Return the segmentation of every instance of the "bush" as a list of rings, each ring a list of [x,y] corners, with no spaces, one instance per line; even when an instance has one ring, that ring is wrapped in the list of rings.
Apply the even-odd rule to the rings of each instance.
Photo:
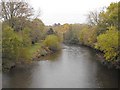
[[[49,48],[50,50],[55,51],[60,49],[60,38],[59,40],[58,36],[54,35],[48,35],[43,42],[43,45]]]

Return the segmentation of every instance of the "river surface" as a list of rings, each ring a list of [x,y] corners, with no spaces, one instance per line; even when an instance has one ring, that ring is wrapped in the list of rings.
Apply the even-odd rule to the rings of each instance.
[[[16,68],[11,71],[12,72],[7,73],[3,73],[3,77],[2,79],[3,83],[2,84],[3,88],[117,88],[118,86],[118,71],[113,69],[109,69],[105,66],[102,65],[98,60],[100,59],[93,50],[87,47],[81,46],[73,46],[63,45],[63,49],[59,52],[53,55],[43,58],[42,60],[35,63],[29,66]]]

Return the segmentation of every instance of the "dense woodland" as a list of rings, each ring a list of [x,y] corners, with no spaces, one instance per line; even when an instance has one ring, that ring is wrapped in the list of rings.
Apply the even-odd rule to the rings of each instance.
[[[39,60],[37,59],[46,55],[54,53],[60,50],[61,48],[62,43],[69,44],[71,44],[84,45],[92,48],[99,52],[101,52],[104,58],[104,62],[115,67],[116,69],[120,68],[120,60],[118,56],[120,56],[120,43],[118,43],[119,39],[120,32],[118,29],[118,11],[119,13],[118,7],[118,3],[111,3],[107,8],[100,11],[92,11],[88,13],[87,18],[88,23],[84,24],[68,24],[68,23],[61,25],[60,23],[56,24],[56,23],[52,26],[47,26],[38,18],[39,14],[37,15],[34,14],[34,9],[26,2],[5,2],[1,1],[2,9],[2,21],[1,19],[2,27],[2,61],[3,71],[10,70],[10,68],[20,64],[24,64],[28,65],[34,61]]]

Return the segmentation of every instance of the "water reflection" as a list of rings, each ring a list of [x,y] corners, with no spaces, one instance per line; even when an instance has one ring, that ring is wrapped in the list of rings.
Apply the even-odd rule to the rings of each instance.
[[[26,68],[17,68],[13,70],[9,73],[5,74],[3,74],[3,87],[7,87],[12,88],[10,87],[27,88],[89,88],[108,87],[117,87],[118,81],[118,74],[117,70],[108,69],[104,66],[100,64],[97,60],[98,59],[99,59],[96,55],[94,51],[86,47],[70,46],[64,46],[64,47],[61,52],[59,52],[56,54],[45,57],[42,61],[37,62],[33,65],[30,66]]]

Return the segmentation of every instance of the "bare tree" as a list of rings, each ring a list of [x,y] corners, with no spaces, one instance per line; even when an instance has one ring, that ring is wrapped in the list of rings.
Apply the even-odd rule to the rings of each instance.
[[[41,13],[41,9],[39,8],[34,16],[34,19],[36,19],[40,17]]]
[[[1,4],[2,6],[2,16],[4,19],[5,20],[12,19],[14,17],[26,17],[26,18],[31,16],[32,15],[34,14],[32,12],[33,8],[31,7],[29,7],[31,6],[27,4],[29,3],[22,1],[24,0],[20,0],[17,2],[12,1],[14,0],[9,0],[9,2],[4,2],[6,1],[2,0]]]
[[[22,20],[23,20],[23,17],[25,21],[25,19],[29,19],[33,14],[33,8],[26,2],[22,0],[16,0],[18,1],[13,0],[9,0],[9,2],[7,2],[4,0],[1,1],[2,11],[2,17],[5,22],[7,21],[8,22],[9,20],[9,24],[13,29],[16,23],[17,20],[18,22],[18,18],[20,23],[21,21],[21,24],[24,24]]]
[[[97,11],[91,12],[93,11],[89,12],[88,16],[87,17],[88,23],[91,25],[98,25],[99,23],[99,13]]]

